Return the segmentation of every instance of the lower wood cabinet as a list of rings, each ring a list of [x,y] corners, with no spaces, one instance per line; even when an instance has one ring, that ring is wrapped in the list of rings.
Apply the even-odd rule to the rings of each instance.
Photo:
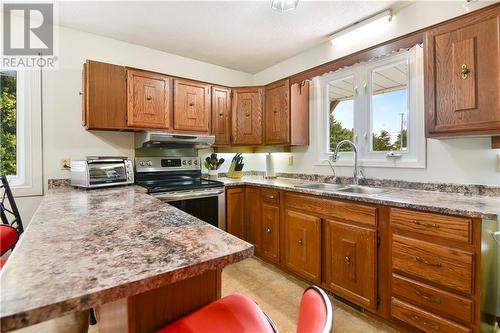
[[[241,239],[246,239],[245,230],[245,188],[233,188],[226,191],[226,231],[231,234]]]
[[[325,220],[324,228],[325,232],[324,238],[325,242],[325,282],[328,288],[338,295],[366,308],[375,310],[377,306],[377,255],[376,230],[344,223],[336,220]]]
[[[280,262],[280,232],[279,234],[280,211],[279,206],[263,202],[261,208],[262,206],[262,256],[266,259],[273,262],[278,263]]]
[[[246,206],[246,219],[245,223],[247,232],[247,241],[254,245],[254,251],[255,255],[260,256],[262,253],[262,231],[263,233],[262,224],[261,195],[261,190],[258,188],[247,187],[246,190],[246,198],[245,202]]]
[[[285,213],[284,228],[284,266],[290,270],[310,281],[321,284],[321,219],[315,216],[306,214],[288,209]]]

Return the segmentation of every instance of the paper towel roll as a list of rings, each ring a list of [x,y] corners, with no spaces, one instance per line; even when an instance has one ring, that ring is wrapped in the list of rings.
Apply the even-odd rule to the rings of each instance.
[[[265,178],[276,178],[274,167],[273,159],[271,153],[268,153],[266,156],[266,171]]]

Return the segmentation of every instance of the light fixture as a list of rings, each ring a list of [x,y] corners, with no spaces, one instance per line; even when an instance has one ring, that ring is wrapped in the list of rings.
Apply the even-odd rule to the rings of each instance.
[[[337,31],[330,36],[330,43],[333,45],[337,44],[341,44],[341,40],[347,41],[348,40],[354,40],[357,38],[365,38],[371,34],[369,33],[377,32],[383,29],[392,19],[392,12],[390,9],[378,13],[360,21],[354,23]]]
[[[283,12],[284,12],[296,9],[298,5],[299,0],[271,0],[271,8],[278,11]]]

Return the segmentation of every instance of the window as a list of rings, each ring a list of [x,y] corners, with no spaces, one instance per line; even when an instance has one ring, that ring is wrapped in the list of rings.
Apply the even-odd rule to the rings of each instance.
[[[425,167],[425,143],[423,109],[423,73],[422,48],[418,45],[409,50],[404,50],[382,58],[358,64],[326,75],[316,80],[319,94],[318,98],[324,101],[316,105],[321,109],[318,126],[322,134],[319,134],[319,160],[323,160],[333,153],[338,142],[345,139],[353,141],[357,146],[361,165],[378,167],[408,167],[421,168]],[[352,157],[346,152],[351,150],[346,145],[341,151],[337,165],[352,165]]]
[[[12,188],[14,195],[19,196],[38,195],[42,194],[41,147],[41,114],[40,91],[40,73],[36,71],[23,71],[1,70],[0,74],[0,174],[6,175]]]

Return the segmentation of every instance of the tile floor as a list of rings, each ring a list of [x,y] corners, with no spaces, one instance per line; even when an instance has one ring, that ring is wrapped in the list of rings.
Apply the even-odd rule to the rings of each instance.
[[[272,265],[255,258],[251,258],[224,268],[222,280],[222,296],[234,293],[241,293],[248,296],[258,303],[261,308],[272,318],[281,333],[291,333],[295,331],[300,300],[303,291],[309,284],[286,273]],[[388,325],[355,310],[344,304],[334,300],[334,333],[394,333],[399,332]],[[17,331],[21,333],[35,333],[71,332],[55,325],[56,321],[49,321]],[[97,326],[91,326],[88,333],[98,333]]]

